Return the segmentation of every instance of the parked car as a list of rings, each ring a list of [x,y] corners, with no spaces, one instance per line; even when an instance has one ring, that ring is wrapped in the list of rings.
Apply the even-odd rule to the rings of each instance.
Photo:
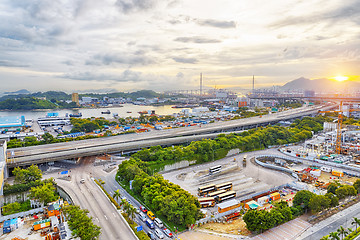
[[[164,228],[163,231],[167,237],[172,238],[173,236],[172,232],[168,229],[166,228]]]
[[[140,206],[140,210],[145,213],[147,213],[148,210],[143,206]]]
[[[164,234],[162,233],[160,229],[155,229],[155,231],[154,231],[156,236],[161,239],[165,238],[164,237]]]

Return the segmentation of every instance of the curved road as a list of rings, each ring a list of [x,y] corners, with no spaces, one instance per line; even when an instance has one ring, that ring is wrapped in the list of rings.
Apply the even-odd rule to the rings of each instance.
[[[73,199],[74,203],[81,206],[81,208],[89,210],[89,215],[93,218],[93,222],[101,227],[101,232],[100,239],[106,240],[110,239],[135,240],[137,239],[131,229],[127,225],[102,191],[90,177],[91,173],[87,166],[81,166],[78,168],[71,169],[71,181],[69,181],[58,179],[56,181],[71,197]],[[85,183],[81,184],[80,180],[85,178]]]

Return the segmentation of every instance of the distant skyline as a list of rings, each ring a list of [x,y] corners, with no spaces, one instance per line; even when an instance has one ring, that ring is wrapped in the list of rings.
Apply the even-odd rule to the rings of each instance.
[[[42,0],[25,1],[21,0],[2,0],[0,4],[0,79],[3,91],[13,91],[25,88],[31,91],[59,90],[69,92],[73,90],[102,89],[115,89],[119,91],[134,91],[144,89],[159,91],[185,89],[197,89],[199,84],[199,73],[203,73],[204,85],[209,87],[230,88],[250,88],[252,75],[256,76],[257,87],[279,85],[302,76],[308,78],[329,78],[340,75],[351,76],[350,80],[360,80],[360,2],[355,0],[322,0],[274,1],[246,0],[241,1],[187,0],[106,0],[102,1],[90,0],[60,0],[56,1]]]

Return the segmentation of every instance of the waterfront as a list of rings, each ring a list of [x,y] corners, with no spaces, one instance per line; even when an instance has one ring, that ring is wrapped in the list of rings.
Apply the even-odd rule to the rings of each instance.
[[[119,117],[140,117],[138,112],[142,111],[155,110],[155,113],[159,115],[170,115],[174,113],[178,113],[182,110],[178,108],[172,108],[171,109],[172,105],[156,106],[138,105],[128,104],[123,104],[122,107],[115,107],[93,108],[82,108],[74,110],[70,109],[36,110],[11,111],[0,111],[0,117],[17,116],[25,116],[25,119],[31,119],[35,120],[41,117],[45,117],[47,113],[53,112],[57,112],[62,117],[66,115],[66,113],[71,114],[75,114],[82,113],[82,118],[99,117],[103,117],[107,119],[112,119],[114,113],[117,113]],[[106,110],[110,110],[111,114],[101,114],[101,112],[108,111]]]

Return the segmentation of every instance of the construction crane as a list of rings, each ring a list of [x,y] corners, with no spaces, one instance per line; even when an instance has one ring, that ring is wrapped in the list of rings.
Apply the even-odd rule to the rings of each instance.
[[[344,102],[340,101],[339,108],[339,110],[323,111],[319,111],[319,113],[338,113],[338,117],[337,132],[336,140],[335,149],[336,154],[341,154],[342,152],[342,143],[341,145],[342,137],[342,131],[343,113],[343,103]],[[348,112],[360,111],[360,109],[349,109]]]

